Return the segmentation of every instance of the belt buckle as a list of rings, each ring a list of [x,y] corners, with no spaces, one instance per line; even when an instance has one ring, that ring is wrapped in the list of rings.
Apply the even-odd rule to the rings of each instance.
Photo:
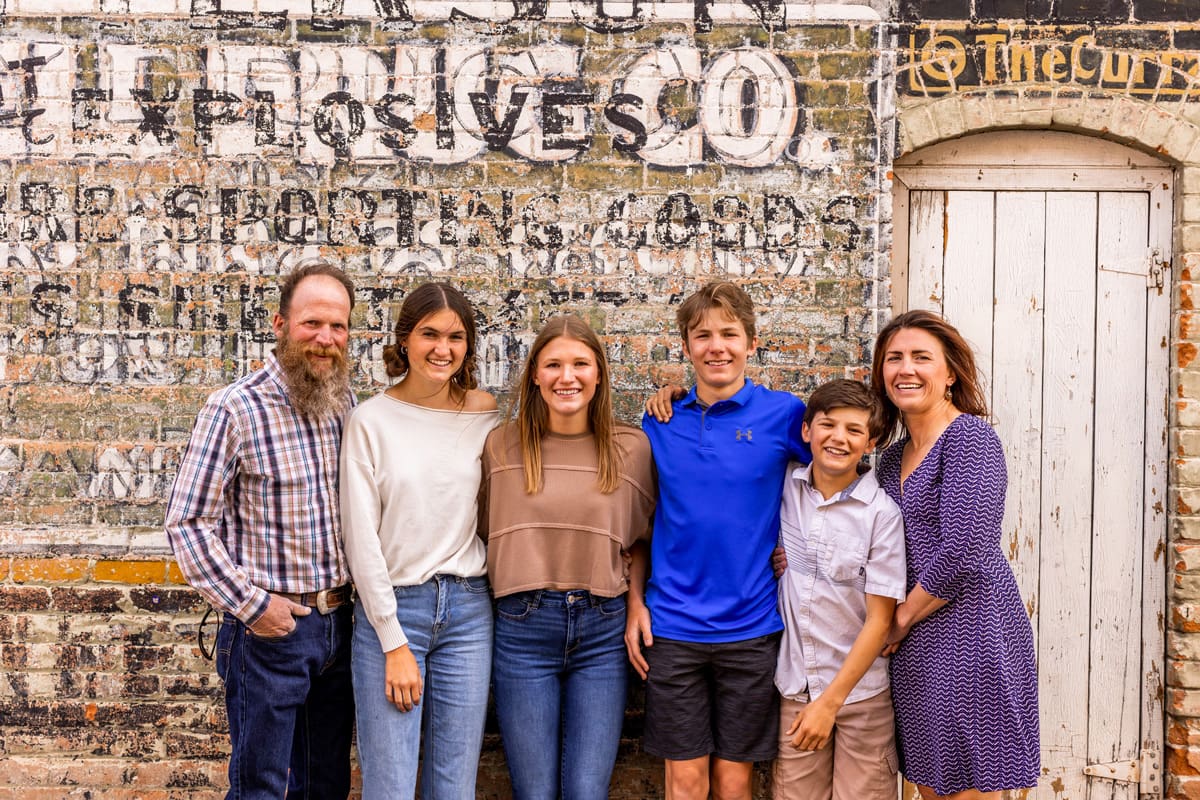
[[[333,610],[328,604],[328,594],[333,590],[323,589],[318,591],[316,597],[316,608],[321,615],[327,615]]]

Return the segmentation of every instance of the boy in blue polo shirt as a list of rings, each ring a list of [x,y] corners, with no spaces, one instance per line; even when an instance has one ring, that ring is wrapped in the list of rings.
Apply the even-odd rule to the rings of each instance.
[[[745,378],[746,361],[757,345],[753,303],[743,290],[730,282],[713,282],[686,299],[676,314],[685,352],[693,366],[697,384],[675,404],[669,425],[647,415],[642,423],[652,447],[658,478],[658,496],[650,554],[650,579],[646,585],[646,550],[635,549],[631,568],[626,641],[631,661],[647,682],[644,749],[666,760],[667,798],[704,800],[711,792],[724,800],[751,800],[752,762],[775,758],[780,707],[773,679],[782,628],[770,559],[779,535],[779,512],[785,472],[790,459],[807,463],[811,457],[801,435],[805,404],[790,393],[769,390]]]

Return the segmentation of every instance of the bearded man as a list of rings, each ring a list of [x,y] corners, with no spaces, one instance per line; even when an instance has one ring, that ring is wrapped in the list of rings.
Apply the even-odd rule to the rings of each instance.
[[[224,683],[232,749],[227,800],[345,799],[349,792],[353,699],[350,676],[351,602],[350,576],[341,546],[338,483],[339,446],[344,418],[352,404],[346,348],[355,287],[342,270],[323,261],[297,268],[281,282],[279,311],[272,320],[278,346],[260,369],[211,395],[199,413],[168,502],[165,527],[178,564],[190,584],[223,614],[217,640],[217,670]]]

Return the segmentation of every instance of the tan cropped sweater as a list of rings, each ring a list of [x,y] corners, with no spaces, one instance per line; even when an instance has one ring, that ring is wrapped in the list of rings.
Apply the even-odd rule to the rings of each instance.
[[[627,569],[621,553],[639,539],[649,539],[656,493],[649,441],[640,429],[618,424],[615,434],[622,456],[619,485],[613,493],[603,495],[597,486],[597,453],[593,434],[568,436],[548,435],[542,441],[543,489],[533,496],[525,493],[519,431],[511,422],[492,431],[484,445],[480,535],[487,539],[487,570],[495,597],[536,589],[565,590],[584,589],[598,596],[615,597],[627,592]]]

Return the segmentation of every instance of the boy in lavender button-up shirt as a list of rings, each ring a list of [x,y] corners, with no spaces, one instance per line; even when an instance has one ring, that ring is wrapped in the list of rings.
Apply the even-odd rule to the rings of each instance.
[[[905,597],[905,558],[902,516],[894,502],[882,491],[871,471],[860,471],[862,456],[874,446],[882,422],[877,400],[862,383],[838,379],[815,390],[807,407],[802,434],[814,454],[810,467],[792,464],[785,479],[781,509],[781,540],[788,564],[779,581],[779,607],[785,626],[776,673],[776,685],[782,696],[779,756],[775,765],[774,795],[777,800],[881,800],[895,797],[897,764],[886,658],[880,656],[897,602]]]

